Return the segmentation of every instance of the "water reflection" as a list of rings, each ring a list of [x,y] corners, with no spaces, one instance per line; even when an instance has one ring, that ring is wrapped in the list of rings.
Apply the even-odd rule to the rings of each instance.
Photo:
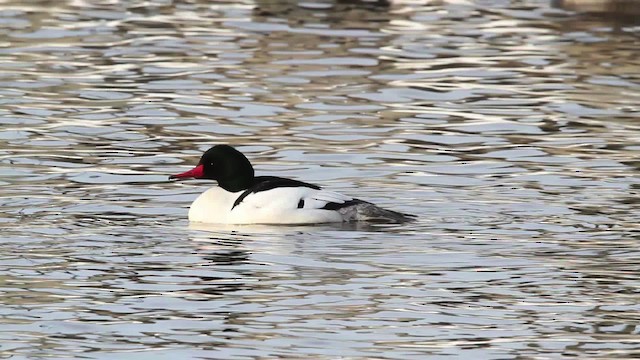
[[[466,2],[366,1],[148,1],[143,4],[74,2],[5,2],[0,5],[0,203],[2,207],[0,353],[4,357],[112,357],[131,352],[169,358],[370,357],[415,358],[453,356],[465,358],[542,357],[568,356],[609,358],[637,351],[634,330],[637,319],[637,241],[636,120],[640,80],[636,26],[558,10],[545,3],[474,4]],[[184,168],[214,143],[230,143],[249,155],[259,173],[297,178],[420,216],[420,222],[402,226],[343,224],[314,227],[222,226],[186,224],[186,207],[210,185],[204,182],[168,183],[165,177]]]
[[[624,20],[622,21],[631,20],[640,13],[640,9],[634,0],[555,0],[551,2],[554,6],[568,10],[595,14],[604,15],[611,19]]]

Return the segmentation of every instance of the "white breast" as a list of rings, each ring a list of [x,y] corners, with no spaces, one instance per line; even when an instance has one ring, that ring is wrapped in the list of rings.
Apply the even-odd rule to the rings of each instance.
[[[191,205],[188,216],[190,221],[198,222],[227,224],[230,223],[230,210],[233,205],[233,203],[243,191],[232,193],[233,192],[228,192],[218,187],[212,187],[200,195]]]

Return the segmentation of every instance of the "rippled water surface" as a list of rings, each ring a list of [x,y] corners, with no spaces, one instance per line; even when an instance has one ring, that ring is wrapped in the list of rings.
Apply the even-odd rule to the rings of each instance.
[[[352,359],[497,358],[626,358],[640,355],[640,250],[639,181],[640,26],[553,9],[546,1],[483,1],[360,3],[341,1],[161,1],[131,2],[68,0],[0,2],[0,302],[0,358],[165,359],[255,359],[278,358]],[[298,227],[196,225],[186,221],[188,204],[211,184],[195,181],[171,184],[166,177],[194,165],[202,151],[219,142],[235,145],[253,161],[258,172],[304,180],[419,216],[419,222],[400,226],[337,225]]]

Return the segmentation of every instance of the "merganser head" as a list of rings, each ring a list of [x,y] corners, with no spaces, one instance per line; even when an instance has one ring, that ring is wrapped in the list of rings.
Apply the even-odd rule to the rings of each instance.
[[[202,156],[196,167],[186,172],[172,175],[168,179],[182,179],[187,178],[208,179],[217,181],[219,186],[228,191],[235,192],[247,189],[253,184],[254,176],[254,171],[252,166],[248,159],[239,151],[228,145],[216,145],[205,152]]]

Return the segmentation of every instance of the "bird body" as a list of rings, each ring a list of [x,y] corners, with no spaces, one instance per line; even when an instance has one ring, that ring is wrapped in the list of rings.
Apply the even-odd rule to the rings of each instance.
[[[380,208],[374,204],[335,192],[326,190],[316,185],[296,180],[272,176],[254,176],[253,167],[243,154],[228,145],[217,145],[205,152],[197,166],[191,170],[180,174],[172,175],[170,179],[192,178],[216,180],[219,186],[211,188],[199,196],[192,204],[189,211],[189,220],[195,222],[230,224],[312,224],[357,221],[365,221],[404,222],[413,220],[414,216]]]

